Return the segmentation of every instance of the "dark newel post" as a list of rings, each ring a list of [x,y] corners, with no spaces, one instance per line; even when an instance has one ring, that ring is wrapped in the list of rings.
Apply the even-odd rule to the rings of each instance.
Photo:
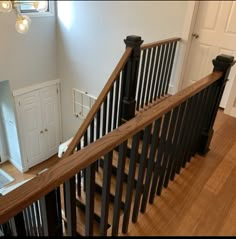
[[[219,84],[218,86],[219,88],[218,95],[216,98],[216,102],[213,102],[214,106],[208,123],[207,121],[207,125],[202,134],[199,148],[198,152],[202,155],[205,155],[209,150],[209,146],[214,132],[213,127],[217,113],[219,106],[223,93],[226,83],[227,82],[231,67],[234,65],[235,61],[233,56],[223,55],[224,54],[217,56],[216,59],[213,59],[213,66],[214,64],[213,72],[218,71],[224,72],[223,73],[222,77],[218,80]]]
[[[133,49],[131,56],[129,59],[123,72],[123,81],[124,79],[123,86],[123,93],[124,91],[123,99],[122,104],[123,102],[122,113],[122,120],[123,122],[130,119],[134,117],[135,113],[135,106],[136,102],[135,99],[137,84],[138,73],[140,57],[140,51],[141,53],[140,47],[143,42],[143,41],[140,36],[127,36],[127,37],[124,41],[126,45],[126,48],[129,47]]]

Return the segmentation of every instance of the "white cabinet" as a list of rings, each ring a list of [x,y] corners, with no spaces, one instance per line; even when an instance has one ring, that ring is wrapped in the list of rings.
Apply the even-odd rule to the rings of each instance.
[[[15,100],[20,137],[23,160],[24,160],[29,168],[30,168],[42,162],[57,153],[59,145],[61,141],[61,123],[60,119],[61,115],[60,110],[60,96],[59,83],[54,84],[34,89],[27,92],[21,93],[15,96]]]

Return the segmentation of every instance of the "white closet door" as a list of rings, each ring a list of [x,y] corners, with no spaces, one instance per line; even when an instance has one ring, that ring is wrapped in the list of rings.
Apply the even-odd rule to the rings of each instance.
[[[43,123],[43,127],[45,139],[47,143],[48,148],[47,149],[47,158],[48,158],[57,153],[60,142],[60,138],[59,131],[60,133],[59,124],[59,108],[58,93],[57,86],[53,85],[48,87],[40,89],[40,95],[42,111]]]
[[[40,100],[40,92],[38,90],[25,94],[19,97],[21,125],[23,134],[24,146],[26,152],[28,164],[29,168],[45,160],[45,152],[47,152],[47,145],[44,139],[44,134],[42,120]]]

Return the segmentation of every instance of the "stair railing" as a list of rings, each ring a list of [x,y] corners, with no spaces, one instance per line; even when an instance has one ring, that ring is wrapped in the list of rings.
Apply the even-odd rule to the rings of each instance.
[[[222,95],[231,67],[234,63],[234,58],[222,55],[213,60],[214,68],[213,73],[185,89],[154,106],[139,114],[116,129],[77,152],[59,161],[56,165],[4,196],[0,197],[0,231],[5,235],[63,235],[77,235],[77,225],[81,222],[75,211],[70,210],[70,204],[66,205],[66,222],[63,226],[60,208],[60,191],[62,183],[72,181],[75,185],[74,175],[86,168],[87,178],[85,192],[86,202],[85,235],[94,235],[93,223],[95,218],[95,196],[97,177],[102,170],[103,179],[100,187],[102,196],[101,217],[99,224],[100,230],[100,235],[118,235],[122,226],[122,232],[127,232],[131,216],[132,222],[136,222],[140,211],[145,212],[147,202],[152,203],[156,194],[160,195],[163,188],[168,186],[169,180],[174,180],[175,175],[179,173],[197,152],[206,153],[208,149],[212,134],[212,129]],[[112,192],[111,181],[112,163],[117,152],[117,169],[115,185],[115,191]],[[71,198],[68,202],[76,203],[76,189],[69,187],[65,197]],[[127,150],[130,146],[130,155],[128,173],[126,170]],[[96,161],[103,159],[103,167],[96,171]],[[127,187],[123,188],[126,173],[127,173]],[[113,208],[111,213],[109,207],[113,202]],[[109,214],[112,214],[112,218],[109,222]],[[144,132],[142,140],[140,133]],[[128,143],[132,139],[131,147]],[[141,149],[139,146],[142,141]]]
[[[64,155],[66,157],[73,153],[76,148],[80,149],[89,143],[98,139],[107,133],[116,128],[124,122],[135,116],[136,111],[140,111],[147,105],[167,96],[172,72],[173,68],[177,44],[180,40],[180,38],[172,38],[147,44],[141,45],[143,42],[139,36],[128,36],[125,40],[126,50],[120,61],[110,77],[89,113],[78,130]]]

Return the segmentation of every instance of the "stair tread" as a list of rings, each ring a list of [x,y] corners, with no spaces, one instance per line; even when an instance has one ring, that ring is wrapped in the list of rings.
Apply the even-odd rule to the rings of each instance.
[[[94,212],[99,218],[101,215],[101,196],[100,194],[95,192],[94,203]],[[114,203],[110,202],[109,207],[108,220],[108,224],[112,225],[113,213],[113,204]],[[84,205],[86,205],[86,195],[84,191],[82,189],[81,191],[81,195],[79,196],[77,196],[77,200]]]
[[[96,177],[95,181],[101,188],[103,185],[103,171],[101,167],[100,166],[97,172],[96,170]],[[111,178],[111,182],[110,193],[114,196],[115,196],[115,192],[116,188],[115,189],[116,183],[116,179],[113,175]],[[127,185],[124,180],[123,184],[122,197],[121,201],[124,202],[125,202],[126,193],[127,189]]]
[[[119,156],[117,151],[113,151],[113,154],[112,165],[117,168],[118,166],[118,158]],[[128,176],[130,164],[130,158],[128,157],[126,157],[125,168],[125,172]],[[135,177],[134,177],[137,181],[138,177],[138,170],[139,164],[137,161],[136,166],[135,173]]]

